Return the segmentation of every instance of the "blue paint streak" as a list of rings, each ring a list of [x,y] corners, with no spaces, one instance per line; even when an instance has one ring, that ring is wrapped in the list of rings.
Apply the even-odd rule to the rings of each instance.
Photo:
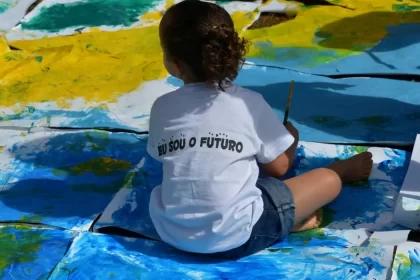
[[[100,268],[102,275],[113,275],[119,279],[135,279],[140,277],[145,280],[152,279],[195,279],[199,278],[204,280],[227,279],[300,279],[318,279],[363,279],[367,277],[381,277],[386,271],[378,262],[381,257],[381,248],[374,252],[375,256],[369,259],[367,264],[354,255],[350,254],[347,249],[339,249],[314,247],[293,247],[290,252],[271,252],[267,251],[263,254],[253,255],[234,262],[217,260],[183,253],[163,243],[138,239],[126,239],[115,236],[94,235],[88,232],[81,233],[70,249],[69,255],[77,251],[77,258],[64,257],[51,276],[55,279],[82,279],[91,275]],[[68,271],[74,271],[69,276]]]

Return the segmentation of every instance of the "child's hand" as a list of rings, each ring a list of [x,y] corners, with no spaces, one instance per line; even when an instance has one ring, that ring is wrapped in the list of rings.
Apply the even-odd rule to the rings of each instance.
[[[299,133],[297,129],[295,128],[291,122],[287,122],[286,126],[285,126],[286,128],[289,132],[295,139],[295,141],[299,141]]]

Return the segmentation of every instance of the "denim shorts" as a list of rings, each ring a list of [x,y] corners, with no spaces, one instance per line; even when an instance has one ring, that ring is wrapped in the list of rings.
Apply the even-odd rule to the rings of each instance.
[[[262,192],[262,197],[264,205],[264,210],[259,220],[254,226],[249,240],[241,246],[228,251],[209,254],[213,257],[224,259],[238,259],[258,252],[269,247],[279,241],[288,236],[294,225],[295,211],[295,205],[293,196],[290,190],[285,183],[277,179],[270,177],[263,178],[259,178],[256,185]]]

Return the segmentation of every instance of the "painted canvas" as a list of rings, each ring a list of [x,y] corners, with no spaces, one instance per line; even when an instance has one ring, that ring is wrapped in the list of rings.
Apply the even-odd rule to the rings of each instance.
[[[114,1],[44,0],[7,35],[9,45],[15,49],[3,52],[3,60],[0,59],[0,91],[4,97],[1,107],[0,126],[37,127],[109,128],[147,132],[150,107],[156,98],[179,87],[180,83],[168,75],[163,65],[158,35],[158,22],[164,10],[175,2],[145,0]],[[420,94],[415,82],[370,78],[336,79],[277,68],[249,65],[242,70],[236,83],[261,92],[282,116],[288,87],[292,78],[298,81],[291,117],[301,132],[302,140],[313,141],[358,143],[363,142],[397,142],[412,143],[418,130]],[[312,5],[300,6],[298,16],[294,19],[269,27],[246,30],[243,34],[253,42],[249,57],[254,63],[268,65],[274,51],[287,52],[287,47],[293,47],[291,61],[297,62],[305,57],[298,49],[304,49],[303,53],[308,53],[313,48],[308,45],[316,41],[312,37],[298,36],[294,39],[286,32],[279,32],[285,28],[291,32],[297,28],[313,33],[314,20],[340,20],[351,13],[362,14],[368,9],[382,11],[392,9],[390,1],[366,5],[364,1],[348,3],[343,0],[337,5]],[[254,2],[222,1],[219,3],[229,10],[240,31],[254,22],[259,7],[267,3]],[[391,23],[395,25],[410,20],[416,12],[393,12]],[[365,44],[367,30],[363,29],[360,34],[355,32],[361,46],[376,44],[386,33],[382,32],[371,42]],[[98,18],[85,16],[73,17],[74,11],[99,10]],[[336,69],[319,57],[321,48],[316,49],[315,59],[327,69]],[[334,31],[336,35],[326,38],[332,42],[350,42],[345,32],[343,40],[333,40],[340,32]],[[351,51],[342,53],[354,62],[359,55]],[[389,26],[385,15],[381,29]],[[400,32],[404,38],[416,38],[409,34]],[[405,55],[413,64],[417,60]],[[284,35],[270,36],[274,31]],[[264,57],[264,63],[253,59]],[[369,65],[360,61],[356,65]],[[358,7],[354,10],[342,7]],[[367,19],[359,19],[363,24]]]
[[[233,262],[223,262],[198,256],[193,256],[182,253],[160,242],[96,234],[86,232],[78,235],[69,250],[67,254],[54,270],[50,279],[162,279],[260,279],[281,279],[285,278],[298,279],[327,279],[385,279],[391,264],[392,246],[373,247],[330,248],[324,247],[280,247],[272,248],[255,255]],[[94,272],[100,270],[100,274]]]
[[[110,133],[98,131],[76,131],[72,132],[54,131],[40,131],[36,132],[13,130],[3,131],[0,140],[1,145],[0,160],[0,222],[21,222],[40,223],[67,229],[80,230],[88,230],[96,218],[106,207],[113,197],[123,185],[131,166],[136,164],[145,155],[145,140],[132,134],[116,133]]]
[[[392,280],[411,280],[420,279],[420,247],[418,243],[414,242],[407,242],[398,246],[397,249],[392,268],[393,273],[392,274]]]
[[[313,73],[332,74],[355,73],[420,73],[414,56],[419,50],[419,28],[420,20],[419,13],[420,7],[415,0],[407,0],[396,2],[392,0],[367,2],[359,0],[321,1],[296,1],[299,5],[295,13],[260,14],[266,7],[276,0],[245,3],[238,1],[216,1],[231,13],[240,34],[250,40],[253,44],[248,55],[249,61],[264,65],[290,68]],[[88,31],[99,26],[101,30],[118,30],[134,27],[152,26],[157,24],[164,10],[177,1],[171,0],[153,0],[95,1],[44,0],[42,4],[8,35],[10,40],[39,38],[45,36],[54,36]],[[90,10],[102,11],[93,17],[89,16]],[[77,19],[72,16],[76,13],[81,15]],[[286,0],[279,2],[288,4]],[[289,34],[300,34],[295,36]]]
[[[393,208],[407,170],[408,164],[407,159],[411,156],[404,151],[392,149],[359,147],[355,146],[323,144],[302,142],[298,146],[294,169],[287,174],[286,178],[307,172],[312,169],[325,166],[337,159],[343,159],[363,151],[370,150],[374,156],[374,168],[369,180],[361,183],[344,187],[338,199],[324,209],[324,221],[322,229],[306,233],[308,239],[313,241],[331,238],[342,242],[343,238],[334,239],[339,236],[343,236],[343,231],[349,231],[345,236],[345,244],[362,244],[368,237],[366,231],[402,229],[392,221]],[[148,204],[151,190],[161,182],[162,171],[161,164],[147,155],[131,171],[131,180],[116,194],[94,227],[98,231],[102,228],[117,227],[132,231],[151,238],[159,239],[151,221],[148,211]]]
[[[28,279],[48,279],[55,266],[59,263],[66,253],[68,248],[72,241],[74,236],[71,232],[42,227],[36,227],[24,225],[2,225],[0,228],[0,278],[5,280]]]
[[[33,0],[0,0],[0,35],[0,62],[0,222],[5,225],[0,227],[0,279],[138,279],[217,279],[221,278],[266,279],[291,277],[295,279],[386,279],[390,278],[393,238],[388,246],[371,240],[372,231],[390,232],[406,229],[392,221],[393,209],[407,170],[411,154],[397,149],[353,146],[354,143],[411,144],[419,132],[420,108],[420,91],[416,81],[420,70],[417,55],[420,49],[420,5],[417,0],[389,0],[279,1],[285,5],[297,5],[295,12],[266,13],[275,0],[259,1],[216,1],[231,14],[239,33],[253,43],[237,80],[238,84],[261,93],[279,116],[283,117],[290,81],[296,81],[290,119],[299,129],[301,138],[294,168],[286,178],[369,149],[374,155],[374,169],[369,181],[346,186],[337,200],[323,209],[324,221],[321,228],[293,235],[267,250],[237,262],[216,262],[186,255],[152,239],[159,239],[150,220],[147,206],[151,189],[161,182],[161,165],[145,153],[147,134],[150,109],[156,98],[183,85],[180,81],[168,75],[163,65],[158,33],[158,23],[166,9],[181,0],[44,0],[25,16]],[[392,269],[393,279],[419,279],[417,244],[399,245]],[[137,239],[88,232],[92,231],[136,235]],[[364,78],[373,74],[405,74],[398,76]],[[318,144],[306,140],[341,144]],[[355,74],[353,78],[344,78],[343,74]]]
[[[420,89],[416,83],[383,79],[354,78],[350,79],[335,79],[299,73],[287,70],[256,66],[246,66],[241,71],[236,82],[240,85],[261,93],[281,118],[283,117],[289,86],[292,79],[296,81],[290,117],[300,131],[301,139],[308,141],[356,143],[390,143],[413,143],[416,133],[420,133],[418,122],[420,118]],[[17,76],[12,78],[17,80],[5,87],[7,100],[3,105],[0,126],[39,127],[108,128],[143,132],[148,130],[148,122],[151,106],[156,98],[181,86],[183,82],[171,77],[142,84],[128,93],[123,89],[113,95],[114,100],[109,99],[109,90],[113,90],[112,85],[127,86],[112,75],[112,79],[96,83],[97,91],[85,86],[103,74],[92,72],[80,81],[75,77],[83,74],[76,71],[80,65],[89,61],[87,53],[85,62],[74,62],[74,71],[69,69],[67,75],[56,79],[52,70],[48,71],[51,75],[49,79],[42,74],[35,82],[31,76],[27,86],[23,86],[24,81]],[[16,90],[27,97],[27,104],[18,101]],[[35,59],[31,57],[33,69],[43,73]],[[52,93],[56,90],[63,90],[67,92],[57,99]],[[75,79],[70,83],[67,79],[73,72]],[[46,60],[42,59],[41,64],[52,66]],[[71,55],[62,58],[72,60]],[[66,68],[70,65],[63,62]]]

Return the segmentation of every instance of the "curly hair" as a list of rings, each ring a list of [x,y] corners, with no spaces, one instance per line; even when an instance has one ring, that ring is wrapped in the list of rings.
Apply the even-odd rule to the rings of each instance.
[[[224,90],[224,85],[229,85],[237,76],[240,69],[244,63],[249,44],[247,40],[240,38],[237,32],[235,31],[233,22],[228,12],[218,5],[206,2],[202,2],[197,0],[186,0],[169,8],[163,17],[160,26],[160,34],[162,46],[170,57],[181,61],[189,67],[196,80],[213,84],[217,83],[220,89]]]

